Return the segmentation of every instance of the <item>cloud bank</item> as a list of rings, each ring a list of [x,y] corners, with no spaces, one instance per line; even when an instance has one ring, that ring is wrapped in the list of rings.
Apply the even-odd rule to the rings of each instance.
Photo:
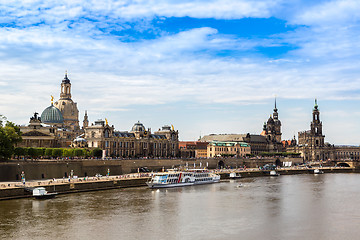
[[[359,101],[359,75],[360,33],[358,12],[360,5],[357,1],[291,1],[222,1],[98,1],[0,1],[0,113],[24,124],[31,113],[18,112],[18,109],[41,110],[49,104],[48,96],[58,94],[60,81],[66,69],[73,84],[73,94],[80,107],[96,113],[99,117],[110,112],[116,117],[127,113],[131,114],[142,106],[175,106],[180,109],[188,100],[208,110],[208,106],[229,104],[237,109],[250,104],[262,104],[276,95],[283,99],[306,101],[316,97],[323,100],[345,100]],[[261,19],[272,24],[273,31],[269,33],[254,30],[262,27],[255,19]],[[224,32],[225,24],[243,20],[248,22],[243,29],[234,27]],[[178,25],[165,26],[168,19],[179,19]],[[194,24],[192,19],[197,19],[201,23]]]

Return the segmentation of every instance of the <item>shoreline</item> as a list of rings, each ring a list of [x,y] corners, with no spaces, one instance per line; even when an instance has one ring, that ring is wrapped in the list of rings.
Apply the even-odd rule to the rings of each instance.
[[[146,186],[146,182],[151,177],[151,173],[135,173],[131,174],[111,176],[91,177],[79,177],[71,179],[52,179],[27,181],[24,186],[20,181],[12,182],[0,182],[0,200],[6,200],[24,198],[29,198],[33,197],[32,194],[31,189],[37,187],[45,187],[49,193],[55,192],[60,195],[65,194],[84,192],[104,190],[120,188],[139,187]],[[210,170],[221,175],[221,180],[231,179],[229,177],[230,172],[235,172],[241,175],[241,178],[262,177],[270,176],[270,170],[250,169],[252,168],[244,170],[236,169],[232,169]],[[310,169],[306,168],[281,168],[276,170],[280,175],[314,174],[314,168]],[[360,171],[353,167],[322,167],[321,169],[325,174],[330,173],[359,173]]]

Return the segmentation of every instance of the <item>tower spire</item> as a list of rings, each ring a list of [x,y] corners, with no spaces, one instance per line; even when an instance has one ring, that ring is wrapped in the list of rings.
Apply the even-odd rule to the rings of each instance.
[[[278,111],[277,106],[276,99],[276,95],[275,97],[275,103],[274,112],[277,112]]]

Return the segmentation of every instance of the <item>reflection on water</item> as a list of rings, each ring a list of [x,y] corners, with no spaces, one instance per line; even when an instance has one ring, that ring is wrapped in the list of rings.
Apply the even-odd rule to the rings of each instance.
[[[360,211],[357,205],[360,194],[358,185],[360,174],[322,174],[253,178],[234,180],[217,184],[179,188],[152,190],[145,188],[131,188],[58,196],[54,199],[46,200],[25,199],[4,201],[0,201],[0,234],[3,239],[156,239],[292,239],[357,239],[360,233]]]

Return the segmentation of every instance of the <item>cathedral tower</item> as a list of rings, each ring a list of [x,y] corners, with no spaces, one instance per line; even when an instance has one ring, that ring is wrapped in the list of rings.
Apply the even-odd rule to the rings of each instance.
[[[281,142],[281,134],[282,136],[281,129],[281,122],[278,117],[278,110],[276,106],[276,98],[275,101],[275,105],[273,115],[269,117],[269,118],[266,125],[266,134],[268,135],[268,139],[275,142]]]
[[[86,110],[85,113],[83,123],[83,128],[84,130],[87,126],[88,127],[89,124],[87,112]]]
[[[324,145],[324,140],[325,136],[322,133],[322,123],[320,120],[320,112],[318,108],[317,101],[315,98],[315,103],[313,111],[313,119],[311,123],[311,135],[313,139],[312,144],[314,148],[319,147],[323,147]]]
[[[278,110],[276,106],[276,97],[275,100],[275,105],[273,115],[274,122],[275,138],[277,142],[281,142],[281,134],[282,136],[281,129],[281,122],[278,118]]]
[[[79,113],[76,102],[75,104],[71,98],[71,84],[66,71],[64,79],[62,80],[61,87],[60,99],[59,100],[55,102],[54,106],[60,110],[63,116],[64,120],[64,126],[68,129],[74,131],[80,131],[78,116]]]

